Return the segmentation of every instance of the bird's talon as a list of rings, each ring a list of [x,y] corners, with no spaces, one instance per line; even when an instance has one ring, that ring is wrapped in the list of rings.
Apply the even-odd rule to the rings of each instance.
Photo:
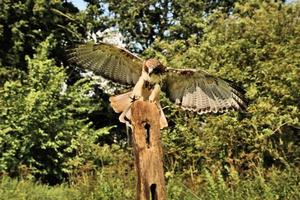
[[[139,99],[141,97],[138,97],[134,95],[131,97],[130,96],[131,102],[133,102]]]

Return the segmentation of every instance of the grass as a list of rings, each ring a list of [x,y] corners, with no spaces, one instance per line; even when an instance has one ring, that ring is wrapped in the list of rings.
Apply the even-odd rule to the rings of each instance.
[[[280,171],[273,169],[269,170],[263,177],[258,171],[256,178],[243,178],[236,176],[232,176],[225,180],[220,173],[213,175],[205,170],[199,177],[201,181],[191,187],[188,187],[184,178],[173,178],[167,180],[168,198],[174,200],[227,200],[253,200],[257,199],[272,200],[296,200],[300,199],[300,179],[299,170],[295,168],[290,170]],[[104,172],[102,171],[93,176],[81,176],[71,183],[65,183],[54,186],[50,186],[28,180],[22,180],[12,179],[4,175],[0,181],[0,200],[66,200],[107,200],[120,199],[124,200],[134,199],[135,195],[135,184],[133,172],[126,175],[117,174],[110,171]]]

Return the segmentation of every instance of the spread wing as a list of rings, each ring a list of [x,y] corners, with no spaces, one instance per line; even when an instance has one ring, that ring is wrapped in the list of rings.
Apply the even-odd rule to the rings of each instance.
[[[166,77],[164,81],[165,85],[165,90],[168,97],[183,109],[199,113],[199,114],[213,112],[224,112],[230,109],[239,109],[247,106],[243,100],[242,96],[238,91],[233,88],[225,81],[219,78],[215,78],[204,71],[200,71],[192,69],[177,69],[167,68],[167,73]]]
[[[69,61],[79,65],[94,72],[97,75],[103,76],[103,77],[122,84],[133,85],[137,82],[142,72],[143,60],[133,54],[127,50],[110,44],[104,43],[95,44],[91,43],[80,45],[70,51],[69,56]]]

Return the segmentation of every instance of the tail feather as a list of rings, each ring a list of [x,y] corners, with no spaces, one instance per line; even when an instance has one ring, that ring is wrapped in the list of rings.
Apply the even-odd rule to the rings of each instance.
[[[168,127],[168,123],[162,108],[159,102],[156,103],[159,109],[160,115],[160,129],[162,129],[166,127]]]
[[[126,93],[110,97],[109,100],[111,104],[111,106],[116,113],[121,113],[121,115],[119,117],[119,121],[123,123],[130,123],[131,119],[131,109],[132,101],[131,97],[132,95],[132,91]],[[162,129],[168,126],[168,124],[166,118],[164,114],[161,106],[159,102],[156,102],[157,105],[159,109],[160,115],[160,128]]]
[[[124,111],[129,107],[131,106],[132,102],[131,98],[132,91],[129,91],[129,92],[122,94],[110,97],[109,100],[111,102],[111,106],[116,113],[119,113]]]

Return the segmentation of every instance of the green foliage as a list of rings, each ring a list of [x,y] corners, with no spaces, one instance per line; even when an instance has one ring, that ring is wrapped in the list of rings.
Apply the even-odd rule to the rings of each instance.
[[[299,120],[300,78],[299,64],[300,54],[299,38],[300,40],[299,4],[290,5],[278,3],[255,1],[250,1],[243,5],[237,4],[232,15],[229,16],[220,12],[216,12],[207,18],[203,39],[198,43],[193,34],[187,41],[177,40],[170,42],[163,40],[157,40],[152,48],[145,53],[150,57],[155,55],[168,65],[175,67],[187,67],[204,69],[213,74],[234,82],[246,91],[245,95],[249,102],[247,110],[240,112],[233,112],[221,115],[199,116],[177,112],[171,108],[166,110],[171,128],[164,133],[164,138],[168,171],[172,174],[177,169],[191,174],[198,173],[206,166],[213,171],[221,170],[224,176],[228,173],[228,169],[234,167],[240,174],[250,175],[256,167],[267,167],[276,166],[282,168],[292,165],[299,165],[299,145],[300,124]]]
[[[299,183],[299,170],[288,171],[279,171],[272,169],[269,173],[267,178],[263,178],[258,171],[256,179],[242,179],[231,177],[225,181],[219,172],[217,176],[210,173],[206,172],[203,178],[203,184],[200,186],[192,186],[193,190],[183,184],[184,180],[177,178],[169,179],[167,183],[168,199],[175,200],[211,200],[215,199],[234,200],[242,200],[263,199],[267,200],[282,199],[296,200],[300,198]],[[70,185],[64,184],[51,187],[30,181],[26,180],[22,180],[18,181],[7,177],[0,178],[0,191],[1,193],[0,200],[39,199],[60,200],[78,200],[82,199],[91,200],[100,200],[121,199],[128,200],[133,199],[135,195],[134,191],[133,172],[129,173],[120,169],[111,171],[112,166],[104,169],[95,176],[91,177],[86,174],[80,178],[80,182]],[[118,153],[112,155],[122,155]]]
[[[58,0],[0,0],[0,47],[0,79],[1,77],[0,86],[2,86],[5,80],[18,79],[19,75],[19,70],[26,71],[27,69],[27,63],[25,59],[26,55],[32,56],[36,50],[37,46],[42,42],[50,35],[57,41],[57,44],[50,49],[49,57],[55,59],[56,63],[66,63],[66,49],[87,37],[87,35],[95,26],[99,29],[102,27],[99,22],[92,19],[93,13],[92,9],[82,13],[68,1]]]
[[[27,173],[32,174],[43,179],[51,177],[52,181],[62,180],[73,169],[85,163],[88,158],[86,154],[92,151],[92,145],[100,135],[105,134],[106,130],[101,130],[97,131],[91,128],[92,123],[87,123],[87,119],[80,116],[98,109],[97,102],[90,97],[91,85],[92,83],[84,79],[77,82],[72,86],[65,86],[66,77],[67,78],[63,68],[54,66],[54,61],[47,58],[49,44],[53,44],[53,40],[49,39],[39,46],[33,58],[27,57],[28,65],[28,73],[22,80],[12,81],[6,81],[0,95],[1,108],[0,117],[0,170],[5,171],[12,175],[24,175],[21,173]]]
[[[232,8],[236,0],[224,1],[206,1],[184,0],[171,1],[169,0],[150,0],[142,2],[134,0],[99,0],[99,2],[108,4],[108,8],[112,17],[110,21],[111,26],[116,26],[126,38],[128,43],[136,44],[137,42],[144,49],[150,46],[156,38],[163,38],[164,40],[185,39],[189,38],[190,35],[194,34],[201,38],[203,33],[204,16],[211,12],[218,7],[223,7],[224,12],[229,12]],[[140,49],[134,49],[137,50],[142,50]]]
[[[132,199],[134,195],[134,175],[132,155],[117,145],[112,145],[116,138],[119,143],[123,126],[114,129],[115,135],[106,135],[111,132],[112,125],[117,124],[117,115],[113,115],[108,106],[107,95],[99,94],[94,95],[95,84],[87,78],[79,78],[78,73],[72,68],[67,68],[65,49],[86,38],[87,34],[110,26],[118,28],[133,46],[139,43],[143,49],[152,46],[143,54],[147,57],[158,57],[166,66],[204,69],[212,74],[234,82],[245,90],[246,97],[249,101],[249,107],[244,111],[218,115],[200,116],[180,111],[164,98],[162,102],[170,127],[163,131],[164,159],[169,199],[299,199],[300,124],[299,120],[300,96],[300,44],[300,24],[299,20],[300,3],[286,4],[260,0],[238,1],[147,1],[143,2],[131,1],[85,0],[90,3],[84,12],[79,12],[70,2],[58,0],[22,0],[18,1],[2,0],[0,6],[0,173],[21,178],[20,182],[9,179],[4,175],[0,185],[1,199]],[[67,179],[69,184],[51,187],[32,182],[33,176],[49,183],[57,183]],[[108,6],[109,14],[103,9]]]
[[[76,191],[72,189],[66,187],[62,185],[63,186],[50,187],[50,186],[38,184],[30,181],[24,181],[26,180],[19,181],[16,179],[11,179],[7,177],[2,177],[1,182],[0,190],[2,194],[0,198],[2,200],[9,200],[16,199],[14,200],[22,199],[41,200],[39,199],[52,200],[58,200],[75,199],[79,195],[79,191]]]
[[[15,199],[49,199],[58,200],[62,199],[64,200],[71,199],[69,200],[89,199],[94,200],[99,199],[103,200],[118,199],[132,199],[134,195],[134,190],[135,190],[133,162],[132,158],[125,152],[116,145],[108,146],[109,145],[99,146],[98,144],[93,153],[99,158],[100,163],[96,164],[103,167],[100,169],[96,170],[94,163],[88,162],[75,170],[70,176],[69,181],[63,184],[54,186],[50,186],[29,180],[26,179],[26,177],[19,180],[9,178],[3,175],[0,179],[0,191],[1,193],[0,200]]]
[[[72,19],[60,16],[55,10],[60,10],[61,13],[66,12],[75,13],[76,9],[64,4],[60,1],[51,0],[51,1],[40,0],[36,1],[17,1],[5,0],[0,2],[0,7],[1,11],[0,20],[1,27],[0,38],[1,49],[0,52],[0,62],[2,66],[14,66],[25,67],[26,64],[25,59],[25,55],[32,55],[39,43],[46,39],[46,37],[52,34],[60,41],[68,42],[72,38],[76,37],[74,34],[79,31]],[[61,51],[61,46],[58,46],[56,51]]]

